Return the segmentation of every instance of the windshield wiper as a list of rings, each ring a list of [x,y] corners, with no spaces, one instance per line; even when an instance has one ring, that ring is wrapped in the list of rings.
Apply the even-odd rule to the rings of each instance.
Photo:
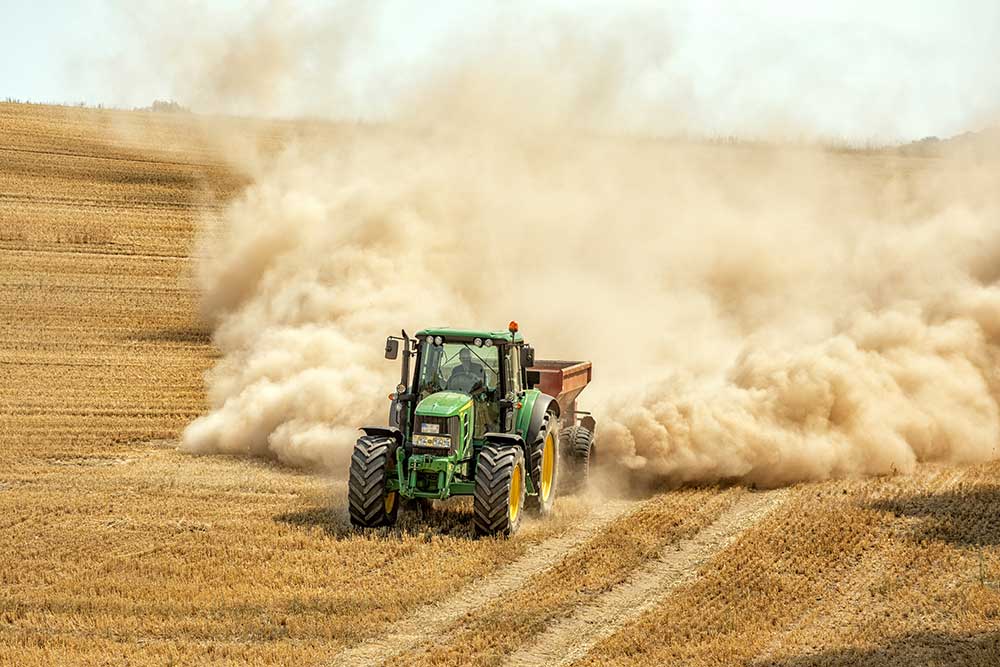
[[[482,357],[478,355],[475,350],[466,343],[463,345],[473,353],[476,357],[478,359],[482,362],[484,369],[497,375],[497,372],[492,369],[489,363],[485,361]]]

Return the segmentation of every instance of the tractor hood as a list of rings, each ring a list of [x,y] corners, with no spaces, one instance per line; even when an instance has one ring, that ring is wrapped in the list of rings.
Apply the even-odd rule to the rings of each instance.
[[[451,391],[441,391],[428,396],[419,403],[416,408],[416,414],[423,416],[448,417],[457,415],[464,408],[472,402],[470,395],[464,393]]]

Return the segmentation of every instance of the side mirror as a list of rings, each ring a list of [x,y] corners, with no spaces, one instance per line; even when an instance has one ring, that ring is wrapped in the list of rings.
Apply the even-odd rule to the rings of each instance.
[[[526,369],[534,366],[535,360],[535,353],[534,348],[528,345],[524,345],[521,349],[521,367]]]
[[[385,358],[388,359],[393,360],[397,359],[399,350],[399,341],[391,337],[387,339],[385,347]]]

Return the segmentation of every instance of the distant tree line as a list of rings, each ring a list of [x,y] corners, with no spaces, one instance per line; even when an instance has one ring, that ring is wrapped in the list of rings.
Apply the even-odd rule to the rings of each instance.
[[[121,110],[121,107],[107,107],[103,104],[99,104],[93,105],[83,101],[66,103],[38,102],[24,99],[20,99],[8,96],[4,98],[3,102],[10,104],[20,104],[46,106],[58,106],[82,108],[89,108],[102,110],[106,108]],[[131,110],[138,111],[164,112],[175,113],[191,113],[190,109],[172,100],[155,100],[150,106],[144,107],[135,107]]]
[[[164,112],[173,113],[190,113],[190,109],[183,106],[177,102],[172,100],[155,100],[149,107],[137,108],[134,110],[141,111]]]

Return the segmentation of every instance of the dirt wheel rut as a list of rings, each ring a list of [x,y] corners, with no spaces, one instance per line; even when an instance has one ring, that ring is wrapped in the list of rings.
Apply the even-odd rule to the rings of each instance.
[[[446,600],[422,607],[409,616],[386,627],[380,636],[343,651],[331,659],[330,664],[345,667],[357,667],[383,664],[388,659],[415,648],[432,636],[438,635],[469,612],[482,607],[503,593],[520,588],[532,577],[548,568],[564,554],[572,550],[603,529],[613,521],[640,504],[632,501],[608,501],[594,507],[592,512],[573,529],[562,536],[547,540],[532,548],[522,557],[506,565],[494,576],[476,581]]]
[[[783,502],[788,494],[785,490],[759,493],[748,493],[710,525],[693,537],[668,547],[661,556],[638,570],[626,582],[603,595],[593,603],[579,609],[570,616],[554,624],[529,644],[516,651],[505,664],[522,667],[567,665],[584,656],[595,644],[656,605],[659,600],[677,587],[694,579],[700,566],[710,558],[730,545],[746,530]]]

